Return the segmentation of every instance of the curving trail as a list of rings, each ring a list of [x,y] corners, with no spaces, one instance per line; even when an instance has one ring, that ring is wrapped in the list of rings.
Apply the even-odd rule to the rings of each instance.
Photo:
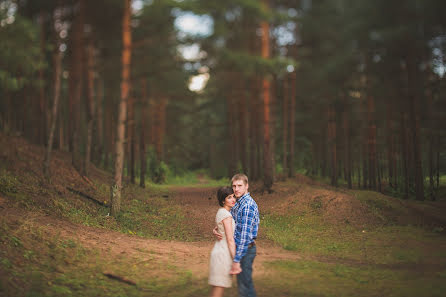
[[[21,224],[25,222],[36,227],[40,227],[50,234],[56,236],[77,241],[85,247],[94,249],[109,255],[122,256],[137,259],[141,263],[156,260],[167,265],[174,265],[179,268],[191,271],[194,276],[200,278],[207,278],[209,254],[213,245],[212,231],[214,218],[218,205],[215,198],[215,188],[203,188],[183,187],[172,189],[168,199],[172,199],[183,207],[190,221],[195,227],[198,240],[193,242],[184,242],[141,238],[105,229],[90,227],[74,223],[39,212],[31,212],[21,209],[11,208],[4,204],[0,208],[0,215],[7,216],[11,224]],[[265,239],[259,238],[258,243],[258,255],[254,264],[254,276],[265,274],[263,263],[269,261],[285,259],[300,259],[299,254],[284,250]]]

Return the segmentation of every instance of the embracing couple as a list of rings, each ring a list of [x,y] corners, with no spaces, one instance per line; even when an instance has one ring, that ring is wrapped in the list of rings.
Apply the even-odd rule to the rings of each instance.
[[[237,281],[239,296],[244,297],[252,297],[256,296],[252,278],[252,267],[254,259],[256,255],[256,245],[255,241],[257,237],[259,222],[259,214],[258,207],[248,191],[248,177],[243,174],[236,174],[232,179],[232,187],[223,187],[218,190],[217,196],[220,207],[216,215],[216,226],[213,231],[217,240],[212,250],[210,258],[209,275],[208,283],[212,286],[211,293],[211,297],[219,297],[223,296],[224,288],[231,287],[232,283],[232,275],[237,275]]]

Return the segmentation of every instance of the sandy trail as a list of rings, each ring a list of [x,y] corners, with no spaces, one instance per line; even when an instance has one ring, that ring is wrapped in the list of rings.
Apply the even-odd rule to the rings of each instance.
[[[26,217],[26,224],[31,224],[35,227],[41,227],[50,234],[79,242],[84,247],[98,250],[109,255],[122,256],[137,259],[142,262],[155,258],[162,263],[173,265],[181,269],[188,270],[197,278],[207,278],[209,255],[214,243],[212,232],[214,217],[218,207],[215,197],[215,188],[174,188],[168,197],[183,206],[190,222],[195,226],[197,235],[202,236],[201,240],[190,242],[183,242],[142,238],[109,230],[76,224],[38,212],[30,212],[25,210],[7,207],[4,203],[0,209],[0,215],[6,215],[12,224],[21,224]],[[258,243],[258,253],[254,265],[254,276],[265,274],[265,270],[263,264],[268,261],[301,259],[297,253],[290,252],[273,245],[270,241],[259,238]]]

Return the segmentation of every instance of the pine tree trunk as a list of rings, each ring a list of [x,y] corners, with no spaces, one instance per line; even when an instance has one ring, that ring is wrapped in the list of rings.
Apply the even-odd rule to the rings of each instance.
[[[39,80],[42,84],[39,90],[39,109],[38,118],[39,120],[38,125],[36,125],[38,133],[37,143],[41,144],[45,144],[47,140],[47,116],[46,118],[47,112],[46,113],[47,106],[45,92],[45,85],[44,70],[42,66],[38,71]],[[43,10],[40,14],[40,21],[41,25],[40,30],[40,49],[43,61],[46,55],[46,51],[45,18],[45,13]]]
[[[141,162],[140,169],[140,187],[145,188],[145,176],[147,168],[146,151],[146,134],[145,132],[147,127],[146,122],[148,103],[147,86],[147,82],[145,79],[141,79],[142,99],[141,119],[140,136],[140,164]]]
[[[283,156],[282,160],[282,164],[284,176],[288,176],[288,168],[287,170],[288,165],[288,161],[287,157],[288,151],[288,142],[287,144],[288,136],[288,119],[289,109],[288,98],[289,94],[288,77],[286,74],[283,80],[283,98],[282,113],[283,117],[282,132],[282,156]]]
[[[269,119],[270,127],[269,129],[270,133],[270,140],[271,138],[270,145],[271,149],[270,150],[271,163],[272,171],[272,180],[274,184],[275,178],[275,170],[276,166],[275,157],[275,131],[274,126],[275,128],[275,116],[277,112],[276,107],[277,107],[276,98],[276,85],[277,79],[274,77],[272,80],[270,92],[270,121]]]
[[[288,177],[293,177],[295,169],[294,168],[295,135],[295,129],[296,95],[296,72],[292,72],[290,75],[290,92],[289,125],[289,150]]]
[[[382,182],[381,184],[382,177],[381,162],[380,154],[377,154],[377,171],[378,187],[378,191],[382,193]]]
[[[53,68],[54,66],[54,84],[53,91],[54,89],[53,98],[53,103],[50,120],[51,119],[50,129],[48,137],[48,141],[43,166],[43,172],[46,178],[49,179],[51,174],[50,171],[51,154],[56,125],[60,95],[61,83],[62,61],[62,51],[60,51],[60,40],[59,33],[56,29],[56,39]]]
[[[62,117],[64,116],[62,115],[58,117],[58,124],[59,122],[58,129],[58,138],[59,142],[58,145],[58,149],[62,151],[63,150],[65,149],[65,140],[64,127]]]
[[[436,163],[436,187],[438,190],[440,183],[440,148],[439,150],[440,144],[440,138],[438,135],[437,139],[437,143],[436,148],[437,146]]]
[[[328,134],[327,133],[328,138],[327,140],[330,157],[330,165],[331,185],[337,187],[337,180],[338,178],[337,165],[336,134],[336,120],[334,106],[330,105],[327,112],[328,126],[327,128]]]
[[[429,145],[428,152],[429,174],[429,188],[430,196],[431,200],[436,200],[435,194],[434,179],[434,132],[433,132],[435,127],[434,124],[434,118],[432,102],[432,94],[430,90],[428,90],[427,98],[427,117],[429,122],[428,139]]]
[[[83,9],[80,9],[75,17],[73,25],[72,51],[70,65],[69,97],[70,121],[69,127],[70,133],[70,150],[72,153],[72,164],[77,171],[81,172],[80,141],[80,112],[82,89],[82,75],[83,53],[83,39],[84,13]],[[82,8],[84,0],[80,0],[80,7]]]
[[[263,173],[264,185],[267,191],[271,191],[271,189],[273,182],[273,173],[271,153],[271,144],[270,121],[270,84],[269,80],[265,78],[262,83],[263,103],[264,114],[263,115],[263,164],[264,162]]]
[[[105,128],[104,133],[104,168],[108,169],[112,168],[111,161],[114,150],[114,129],[115,131],[113,112],[113,106],[110,102],[106,102],[109,100],[106,100],[104,108],[105,108],[105,120],[104,124]]]
[[[127,101],[129,97],[130,87],[130,75],[131,53],[131,28],[130,24],[131,12],[131,0],[124,0],[124,9],[122,25],[123,31],[122,40],[123,38],[122,65],[122,71],[121,94],[119,107],[118,120],[116,132],[115,164],[114,179],[114,184],[111,190],[111,215],[115,216],[119,214],[121,205],[122,175],[124,156],[124,151],[125,129],[127,109]]]
[[[259,115],[259,105],[257,101],[257,79],[253,78],[252,80],[250,94],[250,123],[251,121],[250,129],[249,138],[250,148],[250,180],[254,181],[258,180],[260,175],[259,172],[258,160],[259,158],[259,146],[258,144],[260,141],[258,136],[260,116]]]
[[[393,139],[393,122],[392,118],[393,112],[391,100],[388,100],[388,101],[386,105],[387,109],[386,116],[386,127],[387,153],[388,175],[388,182],[390,187],[394,188],[393,182],[394,168],[394,151],[393,146],[394,148]]]
[[[166,124],[167,118],[166,120],[167,115],[166,113],[167,109],[168,99],[166,95],[162,95],[159,107],[159,123],[158,130],[157,135],[158,133],[157,150],[158,160],[160,161],[164,161],[164,154],[165,154],[164,150],[164,146],[166,131]]]
[[[369,180],[369,186],[372,190],[376,190],[376,162],[377,164],[376,157],[376,135],[375,112],[375,105],[373,96],[367,94],[367,104],[368,126],[368,145],[369,167],[368,165],[369,170],[368,174]]]
[[[350,128],[348,115],[347,111],[343,111],[343,119],[344,141],[344,166],[346,170],[345,171],[345,178],[347,181],[349,190],[350,189],[352,189],[352,183],[351,164],[351,160],[350,139],[350,131],[349,133]]]
[[[128,166],[128,175],[129,173],[131,183],[135,185],[135,130],[134,107],[134,98],[130,96],[127,101],[128,105],[128,113],[127,118],[128,116],[127,125],[127,136]]]
[[[370,150],[369,142],[369,138],[368,107],[368,103],[367,99],[362,99],[361,108],[361,118],[362,116],[361,124],[361,128],[360,130],[362,133],[360,137],[361,142],[362,168],[362,181],[363,179],[362,185],[363,189],[371,188],[370,187],[369,179],[368,175],[370,171],[369,168],[370,163],[369,162],[369,148]],[[363,87],[366,88],[366,84],[365,81]],[[365,94],[360,98],[364,98]]]
[[[404,111],[403,111],[401,115],[401,137],[402,163],[402,167],[404,183],[404,198],[407,199],[409,195],[409,182],[408,165],[407,140],[406,115]]]
[[[211,177],[216,178],[217,176],[217,165],[218,167],[217,161],[218,157],[216,140],[218,136],[217,134],[217,130],[214,122],[210,119],[209,118],[208,122],[210,126],[209,129],[210,136],[211,140],[209,144],[209,168],[211,176]]]
[[[152,147],[154,147],[156,142],[156,132],[157,122],[156,124],[157,115],[156,117],[157,111],[157,105],[153,96],[155,95],[151,95],[149,98],[149,114],[150,130],[149,128],[150,134],[150,142],[149,142]]]
[[[368,169],[367,162],[368,158],[367,149],[367,138],[366,134],[361,138],[363,138],[362,149],[362,171],[363,189],[367,189],[368,187],[368,183],[367,185],[368,179]]]
[[[97,131],[96,136],[94,160],[96,164],[100,164],[104,154],[104,113],[103,109],[104,99],[104,83],[102,79],[99,79],[98,88],[97,100],[96,117],[96,123]]]
[[[228,147],[227,151],[228,153],[228,172],[229,177],[231,177],[236,173],[237,167],[236,152],[234,142],[235,136],[236,138],[235,129],[235,117],[233,111],[232,113],[233,104],[232,100],[233,102],[232,96],[228,96],[227,99],[227,112],[228,126],[227,124],[229,135],[229,139],[227,143]]]
[[[264,185],[267,191],[271,193],[271,188],[273,184],[272,152],[271,134],[270,127],[270,112],[271,90],[271,85],[270,80],[264,76],[262,84],[263,112],[263,179]],[[270,30],[268,22],[264,21],[261,24],[261,54],[262,58],[266,59],[270,59],[270,45],[269,30]],[[268,11],[269,9],[267,0],[262,0],[262,4],[264,8]]]
[[[240,112],[239,121],[240,143],[240,155],[241,159],[242,169],[245,174],[248,172],[248,152],[247,145],[248,135],[247,131],[248,127],[247,116],[247,101],[245,91],[245,86],[241,83],[242,81],[240,78],[239,88],[238,92],[240,100]]]
[[[87,45],[85,49],[86,65],[87,89],[87,100],[86,104],[87,108],[87,136],[86,151],[85,155],[83,171],[84,175],[88,177],[90,173],[90,167],[92,146],[93,132],[96,105],[95,103],[96,97],[95,99],[94,66],[94,48],[91,36],[90,35]]]
[[[418,65],[417,60],[415,53],[411,52],[411,56],[407,60],[408,84],[409,90],[410,114],[411,137],[413,142],[412,146],[413,148],[414,164],[415,194],[417,200],[424,200],[424,187],[422,167],[422,162],[420,138],[420,119],[418,97],[419,97],[418,83]]]

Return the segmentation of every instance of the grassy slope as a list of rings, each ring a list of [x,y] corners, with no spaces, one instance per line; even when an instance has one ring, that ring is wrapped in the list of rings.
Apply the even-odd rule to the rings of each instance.
[[[122,215],[116,219],[107,216],[107,209],[66,190],[67,185],[106,202],[110,175],[96,169],[89,183],[71,171],[66,154],[56,155],[56,176],[51,184],[44,182],[39,173],[41,148],[32,146],[19,139],[2,138],[0,142],[3,149],[0,155],[0,208],[5,210],[0,217],[0,295],[13,296],[206,296],[208,289],[205,279],[198,279],[187,270],[177,267],[175,263],[158,259],[143,262],[128,255],[117,256],[89,247],[75,240],[50,233],[25,213],[44,214],[81,224],[143,237],[185,241],[196,239],[198,235],[186,225],[187,218],[184,209],[163,196],[169,195],[169,188],[164,186],[144,190],[129,185],[125,190]],[[301,260],[270,261],[264,264],[264,272],[256,277],[257,290],[261,296],[443,296],[446,292],[446,238],[439,208],[444,206],[444,202],[408,202],[367,191],[340,191],[318,184],[299,179],[275,184],[276,197],[253,191],[262,211],[261,237],[301,255]],[[112,271],[135,281],[137,288],[105,277],[103,271]],[[233,288],[225,296],[237,296]],[[145,251],[151,260],[151,251]],[[16,142],[11,146],[5,146],[6,143]]]
[[[287,207],[275,206],[282,211],[267,210],[263,217],[262,223],[266,236],[286,249],[299,252],[303,255],[303,261],[273,261],[268,264],[272,275],[279,274],[281,279],[274,282],[266,282],[270,290],[276,290],[290,296],[444,296],[446,292],[446,255],[445,216],[438,215],[438,206],[444,208],[444,200],[437,203],[429,202],[403,201],[370,191],[353,191],[341,190],[341,194],[327,186],[307,185],[285,203]],[[346,204],[359,203],[362,208],[335,218],[330,217],[334,208],[340,212]],[[309,191],[317,193],[322,189],[327,195],[325,199],[316,194],[311,197],[305,197]],[[333,200],[338,204],[330,205]]]

